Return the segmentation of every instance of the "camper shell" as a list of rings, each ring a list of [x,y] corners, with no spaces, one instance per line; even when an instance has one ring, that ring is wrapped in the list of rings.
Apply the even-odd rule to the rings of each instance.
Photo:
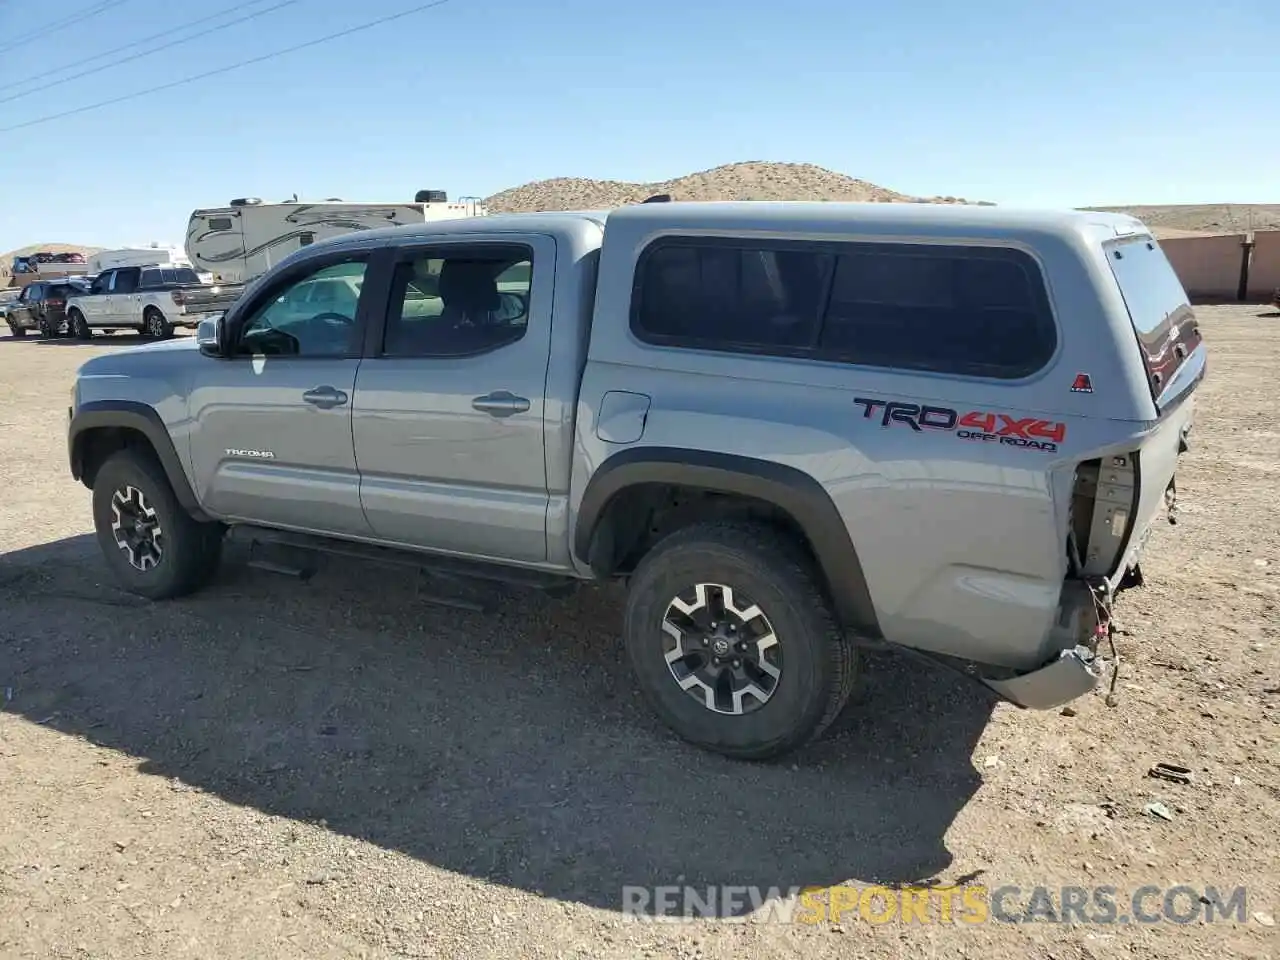
[[[100,251],[89,257],[84,272],[90,275],[96,275],[115,268],[151,266],[190,266],[189,261],[183,250],[175,245],[161,244],[154,244],[149,246],[131,247]]]

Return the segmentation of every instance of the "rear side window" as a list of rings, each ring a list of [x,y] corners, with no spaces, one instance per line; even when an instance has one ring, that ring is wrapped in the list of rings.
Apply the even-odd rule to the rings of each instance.
[[[969,376],[1017,379],[1040,370],[1056,349],[1056,330],[1039,268],[1027,254],[1013,249],[889,243],[812,244],[780,242],[749,246],[737,241],[672,238],[658,241],[643,254],[637,272],[631,329],[646,342],[719,350],[795,356],[895,369],[922,370]]]
[[[159,286],[162,282],[161,270],[147,270],[142,273],[140,285],[146,287]]]
[[[163,269],[162,273],[165,283],[188,284],[199,284],[200,280],[197,274],[193,269],[187,268],[176,268],[172,269]]]

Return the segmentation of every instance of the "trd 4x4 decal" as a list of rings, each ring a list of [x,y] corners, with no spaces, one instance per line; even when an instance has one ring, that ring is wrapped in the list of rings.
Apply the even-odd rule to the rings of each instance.
[[[997,443],[1055,453],[1065,439],[1067,424],[1033,417],[1023,418],[996,412],[974,411],[962,412],[951,408],[898,401],[888,401],[866,398],[855,398],[854,403],[862,407],[864,420],[877,416],[883,428],[898,424],[909,426],[913,431],[935,430],[951,432],[960,439]]]

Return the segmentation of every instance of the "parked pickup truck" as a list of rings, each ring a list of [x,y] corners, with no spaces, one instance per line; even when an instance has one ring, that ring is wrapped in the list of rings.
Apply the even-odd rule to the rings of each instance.
[[[66,307],[67,328],[71,335],[87,340],[95,329],[111,333],[118,329],[133,329],[155,338],[169,338],[175,327],[195,328],[202,319],[213,317],[218,311],[188,307],[187,300],[212,285],[189,266],[167,265],[117,267],[100,273],[92,280],[87,293],[69,298]]]
[[[255,550],[396,560],[543,588],[621,577],[628,584],[622,639],[640,689],[680,737],[735,758],[777,757],[815,737],[846,704],[865,648],[892,645],[960,669],[1018,705],[1050,709],[1094,690],[1105,672],[1114,596],[1142,581],[1139,557],[1154,523],[1169,511],[1207,357],[1193,310],[1158,244],[1139,220],[1105,213],[1034,214],[971,206],[655,202],[603,212],[506,215],[364,232],[315,244],[284,259],[195,337],[103,355],[81,366],[69,412],[70,473],[93,491],[93,518],[107,565],[125,588],[153,600],[183,595],[208,583],[226,536],[248,539]]]

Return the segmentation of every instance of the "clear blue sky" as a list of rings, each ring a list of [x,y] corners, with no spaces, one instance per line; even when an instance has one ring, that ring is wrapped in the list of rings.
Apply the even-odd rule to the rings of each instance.
[[[422,0],[294,0],[249,22],[60,85],[40,87],[112,59],[53,70],[238,5],[236,0],[118,0],[112,8],[40,38],[11,45],[52,22],[104,5],[103,0],[0,0],[0,99],[0,149],[0,251],[43,240],[112,246],[149,240],[181,242],[190,210],[240,196],[407,200],[421,187],[482,196],[530,180],[562,175],[652,181],[742,159],[812,162],[905,192],[956,195],[1022,206],[1187,202],[1280,202],[1280,2],[1272,0],[1139,0],[1084,4],[1034,0],[645,0],[455,0],[390,24],[224,74],[50,122],[13,129],[17,125],[242,61],[415,6]],[[227,16],[153,42],[160,44],[285,1],[261,0]]]

